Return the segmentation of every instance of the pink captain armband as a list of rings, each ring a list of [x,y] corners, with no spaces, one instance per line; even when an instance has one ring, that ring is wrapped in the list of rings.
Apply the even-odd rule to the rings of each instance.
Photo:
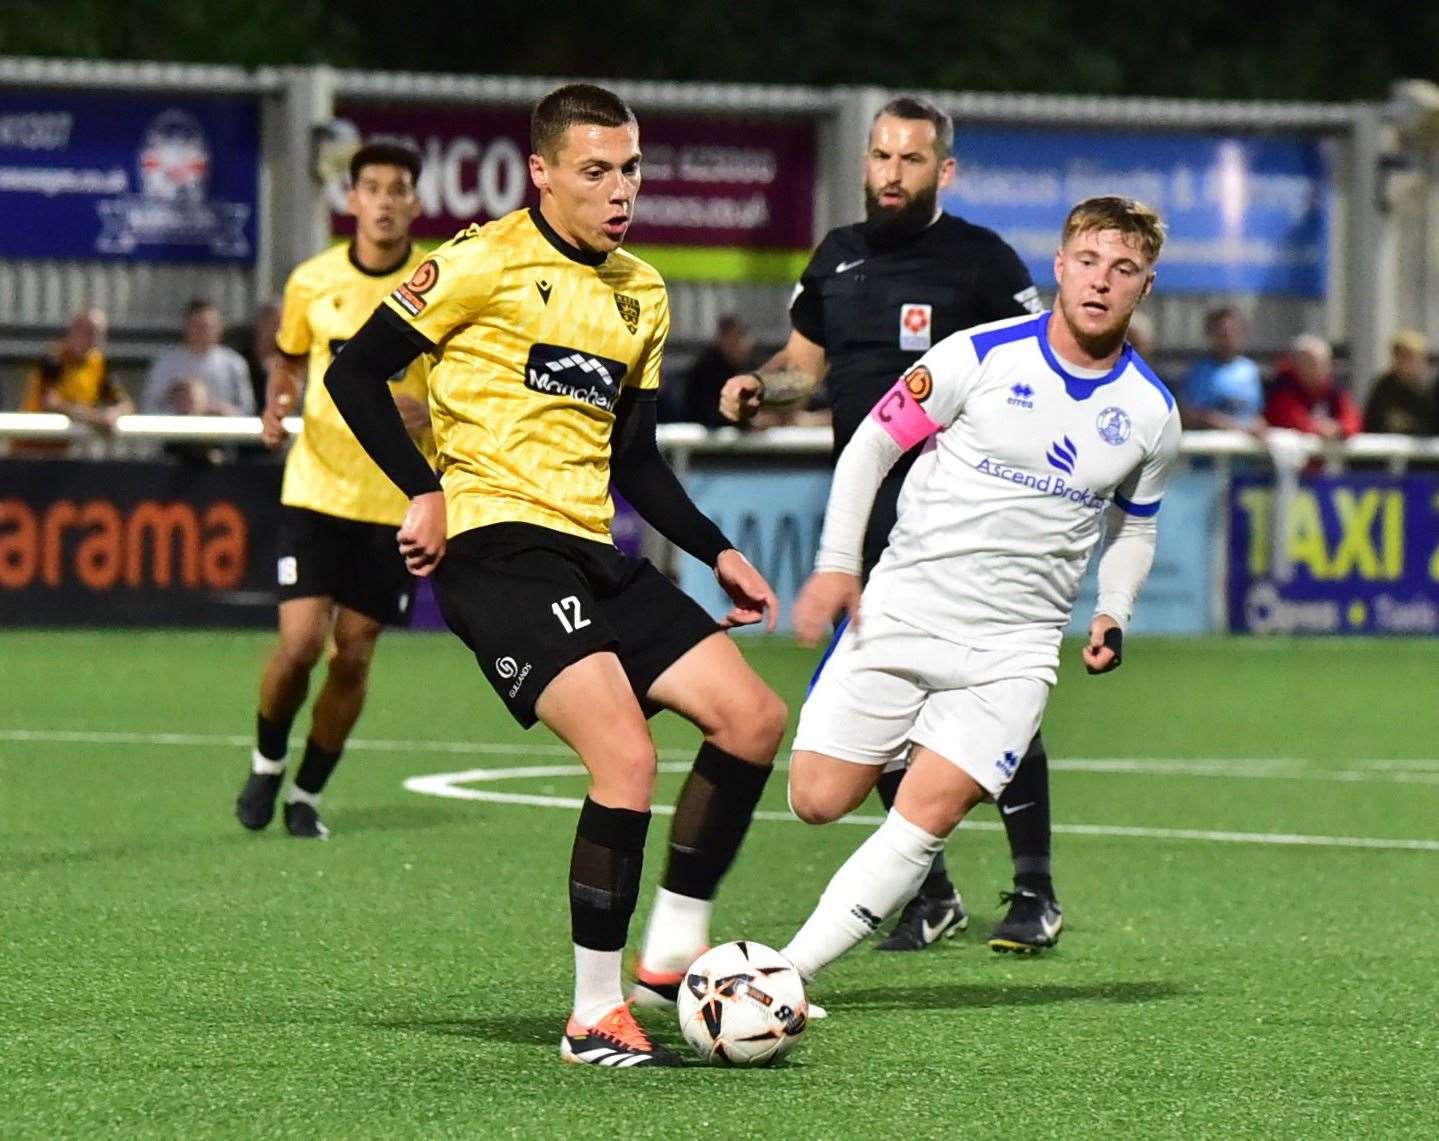
[[[933,390],[933,382],[929,369],[919,365],[900,378],[871,411],[870,417],[905,451],[941,430],[941,426],[932,420],[924,410],[921,402],[929,397]]]

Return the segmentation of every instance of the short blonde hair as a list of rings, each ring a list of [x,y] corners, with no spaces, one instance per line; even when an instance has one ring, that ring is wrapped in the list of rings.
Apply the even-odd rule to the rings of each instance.
[[[1157,212],[1143,203],[1125,197],[1112,195],[1087,198],[1074,206],[1066,217],[1061,236],[1061,247],[1078,234],[1091,231],[1116,230],[1127,236],[1133,236],[1139,239],[1142,251],[1151,264],[1157,261],[1167,234],[1166,226]]]
[[[1427,356],[1429,352],[1429,341],[1423,333],[1412,329],[1404,329],[1396,333],[1391,340],[1391,353],[1406,350],[1420,356]]]

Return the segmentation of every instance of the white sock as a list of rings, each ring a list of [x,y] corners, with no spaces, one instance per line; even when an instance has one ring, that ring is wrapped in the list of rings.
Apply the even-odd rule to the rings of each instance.
[[[658,891],[654,907],[649,918],[640,961],[647,970],[668,972],[685,970],[708,945],[713,901],[694,898],[670,892],[661,887]]]
[[[285,758],[274,760],[265,757],[256,749],[252,749],[252,757],[251,761],[252,773],[266,775],[281,775],[285,772],[286,766]]]
[[[575,969],[574,1016],[581,1025],[591,1026],[624,1001],[621,983],[621,965],[622,951],[602,951],[586,948],[575,944]]]
[[[310,793],[292,784],[287,795],[287,803],[305,803],[318,810],[321,798],[321,794]]]
[[[829,882],[811,916],[782,952],[807,980],[872,933],[886,917],[916,893],[931,865],[934,855],[944,847],[944,838],[931,835],[903,817],[892,808],[882,825],[851,855]]]

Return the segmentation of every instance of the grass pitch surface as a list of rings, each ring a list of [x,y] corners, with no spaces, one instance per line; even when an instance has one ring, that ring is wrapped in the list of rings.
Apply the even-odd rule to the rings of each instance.
[[[381,644],[369,708],[326,798],[329,844],[243,833],[230,810],[247,765],[255,690],[268,636],[114,631],[0,635],[0,1136],[669,1137],[939,1135],[1366,1136],[1439,1133],[1439,706],[1432,641],[1135,641],[1118,675],[1085,678],[1072,645],[1044,727],[1055,766],[1056,876],[1067,923],[1058,951],[1032,961],[994,955],[983,944],[1009,877],[1007,851],[992,807],[950,842],[951,866],[974,915],[969,933],[920,955],[887,956],[863,946],[831,969],[814,993],[831,1011],[787,1064],[772,1071],[614,1071],[562,1065],[556,1052],[571,987],[565,881],[574,810],[585,785],[553,738],[512,725],[460,644],[445,635],[394,635]],[[866,828],[762,820],[720,895],[715,935],[783,944]],[[760,671],[797,707],[815,656],[779,640],[744,643]],[[666,761],[682,762],[697,742],[688,725],[660,718],[654,728]],[[655,819],[636,938],[662,863],[667,820]],[[482,770],[425,784],[447,798],[405,789],[407,779]],[[783,814],[783,778],[773,781],[762,808]],[[680,777],[661,777],[661,802],[673,798]],[[477,792],[527,801],[457,799]]]

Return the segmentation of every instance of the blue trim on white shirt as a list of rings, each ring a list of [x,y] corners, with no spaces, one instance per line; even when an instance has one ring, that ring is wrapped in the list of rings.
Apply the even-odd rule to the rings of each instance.
[[[986,355],[993,349],[1002,345],[1036,337],[1043,341],[1043,329],[1049,315],[1047,310],[1034,319],[972,335],[971,340],[979,361],[983,361]]]
[[[1096,378],[1076,377],[1065,370],[1054,353],[1046,335],[1039,335],[1038,342],[1043,358],[1052,371],[1063,380],[1067,396],[1076,401],[1088,400],[1099,388],[1118,379],[1129,365],[1134,356],[1131,346],[1126,341],[1115,364],[1108,373]],[[1050,314],[1045,314],[1046,320]]]
[[[1168,409],[1173,409],[1175,404],[1174,397],[1164,383],[1137,352],[1131,352],[1131,360],[1137,371],[1157,389],[1164,400]]]
[[[1134,503],[1116,491],[1113,496],[1113,502],[1128,514],[1138,517],[1151,517],[1157,514],[1163,500],[1157,500],[1150,503]]]

